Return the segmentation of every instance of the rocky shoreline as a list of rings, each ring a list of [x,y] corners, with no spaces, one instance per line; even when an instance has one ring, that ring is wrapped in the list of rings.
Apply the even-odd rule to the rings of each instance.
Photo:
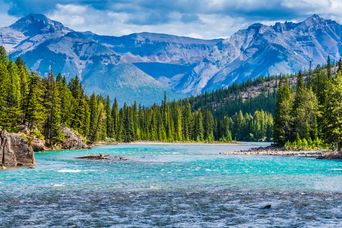
[[[286,150],[285,148],[272,146],[267,146],[269,147],[262,147],[252,148],[248,150],[244,150],[233,152],[226,152],[222,154],[227,155],[248,155],[275,156],[288,156],[307,157],[315,158],[319,159],[334,160],[342,159],[342,152],[318,150],[304,150],[306,151],[300,150],[302,151]]]
[[[36,137],[32,137],[29,130],[24,126],[23,126],[18,133],[9,133],[5,131],[0,129],[0,169],[4,169],[14,167],[23,166],[27,166],[32,167],[35,165],[34,152],[57,150],[68,149],[66,150],[89,149],[92,147],[86,144],[84,139],[74,131],[72,129],[65,127],[60,127],[64,138],[59,145],[47,146],[45,141]]]

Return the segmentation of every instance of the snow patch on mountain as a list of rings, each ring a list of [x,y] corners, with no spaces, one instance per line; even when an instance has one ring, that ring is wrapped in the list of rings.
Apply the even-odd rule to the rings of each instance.
[[[290,73],[308,68],[311,61],[312,66],[325,63],[328,56],[335,61],[342,57],[342,26],[334,21],[325,19],[317,15],[312,16],[302,22],[297,23],[289,22],[279,23],[269,26],[258,23],[252,24],[248,28],[240,30],[227,39],[204,40],[163,34],[145,33],[137,33],[119,37],[98,35],[90,32],[76,32],[64,26],[60,23],[49,19],[43,15],[31,14],[19,20],[9,27],[0,29],[0,45],[4,46],[12,58],[20,56],[27,62],[28,66],[44,75],[51,69],[56,73],[61,72],[69,79],[76,75],[80,77],[88,93],[95,92],[117,98],[121,101],[131,102],[135,99],[143,104],[148,105],[160,100],[165,91],[172,97],[194,95],[228,86],[235,82],[241,82],[261,76]]]

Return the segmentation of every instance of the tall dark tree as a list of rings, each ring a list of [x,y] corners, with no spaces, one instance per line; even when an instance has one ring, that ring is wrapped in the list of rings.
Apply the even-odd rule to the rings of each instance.
[[[61,107],[60,92],[58,89],[52,70],[48,76],[48,77],[45,81],[44,107],[46,114],[46,118],[44,122],[44,135],[47,145],[53,145],[60,142],[63,139],[61,131]]]
[[[278,92],[278,96],[277,101],[275,118],[274,127],[274,141],[279,145],[284,145],[286,141],[290,138],[291,130],[291,121],[292,99],[292,95],[288,80],[286,79],[283,85],[281,80],[280,82]]]

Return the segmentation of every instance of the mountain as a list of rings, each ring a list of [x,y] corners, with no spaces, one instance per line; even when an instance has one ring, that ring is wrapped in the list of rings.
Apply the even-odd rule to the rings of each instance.
[[[241,82],[261,76],[290,73],[296,72],[302,69],[307,69],[311,62],[312,66],[325,63],[328,56],[333,60],[337,60],[341,57],[342,49],[342,26],[333,21],[314,15],[299,23],[286,22],[268,26],[260,24],[255,24],[237,32],[227,39],[220,39],[206,40],[162,34],[146,33],[138,33],[119,37],[98,35],[90,32],[76,32],[60,23],[49,19],[43,15],[32,14],[22,18],[8,27],[0,28],[0,42],[10,54],[11,58],[22,57],[32,69],[45,75],[51,68],[55,72],[62,72],[69,79],[75,75],[80,77],[88,93],[95,92],[117,98],[121,102],[125,101],[130,103],[136,100],[143,104],[148,105],[161,100],[165,91],[170,98],[194,95],[228,86],[235,82]]]

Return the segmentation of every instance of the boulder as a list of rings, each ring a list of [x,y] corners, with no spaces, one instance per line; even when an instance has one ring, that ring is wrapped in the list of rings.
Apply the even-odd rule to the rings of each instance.
[[[20,125],[19,128],[19,133],[23,134],[28,138],[29,138],[30,143],[32,147],[35,152],[42,151],[48,150],[45,144],[45,140],[39,138],[33,134],[32,133],[32,131],[25,125]],[[34,131],[33,132],[38,132],[40,131],[36,128],[32,130]]]
[[[75,158],[79,159],[94,160],[108,160],[110,159],[110,155],[100,154],[96,155],[89,155],[77,157]]]
[[[27,166],[33,166],[35,163],[34,156],[34,152],[31,146],[24,136],[23,138],[21,134],[9,133],[5,131],[0,130],[0,166],[6,167]]]
[[[89,147],[85,142],[83,138],[74,131],[71,129],[67,127],[62,127],[62,134],[64,135],[64,139],[62,142],[62,149],[88,149]]]
[[[109,160],[113,161],[118,162],[128,161],[128,159],[127,157],[119,156],[113,156],[113,157],[107,154],[97,154],[93,155],[88,155],[84,156],[76,157],[78,159],[95,160]]]
[[[34,151],[37,152],[42,151],[46,151],[47,149],[47,147],[45,145],[45,140],[37,139],[38,138],[33,138],[31,142],[31,145]]]

